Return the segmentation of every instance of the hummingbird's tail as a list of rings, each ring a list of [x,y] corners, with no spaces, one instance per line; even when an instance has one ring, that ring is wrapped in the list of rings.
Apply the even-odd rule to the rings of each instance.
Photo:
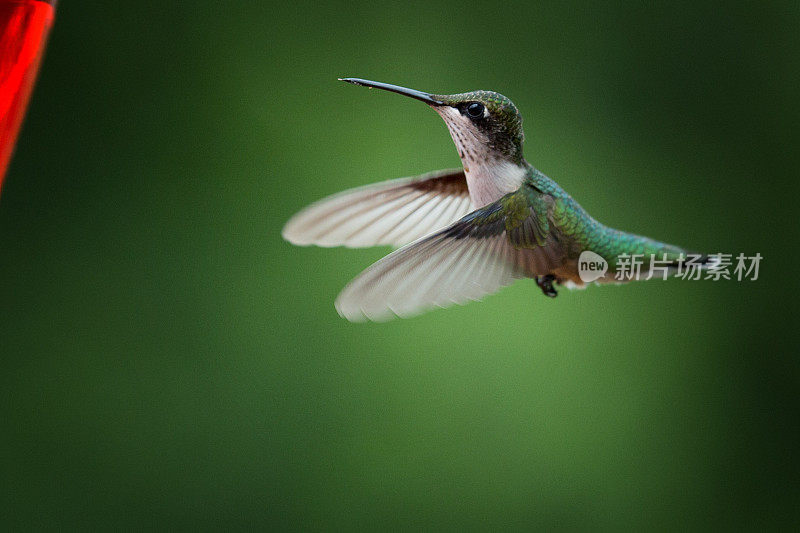
[[[653,240],[646,237],[608,228],[605,241],[606,245],[598,253],[608,264],[608,270],[596,281],[603,282],[622,282],[660,278],[664,279],[674,276],[690,279],[700,279],[707,272],[720,268],[722,261],[720,254],[702,254],[680,247]],[[579,258],[579,271],[582,280],[586,281],[581,268],[591,262],[582,262]]]

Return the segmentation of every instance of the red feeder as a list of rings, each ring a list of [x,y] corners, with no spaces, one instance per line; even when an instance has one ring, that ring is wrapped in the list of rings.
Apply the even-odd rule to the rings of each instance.
[[[48,32],[53,20],[56,0],[0,0],[0,188],[7,168],[35,79],[44,48]]]

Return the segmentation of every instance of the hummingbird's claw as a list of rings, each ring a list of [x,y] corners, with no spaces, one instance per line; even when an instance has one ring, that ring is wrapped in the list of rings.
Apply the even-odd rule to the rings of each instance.
[[[542,290],[543,294],[551,298],[555,298],[558,294],[553,286],[553,282],[556,280],[555,276],[551,274],[549,274],[542,276],[537,276],[535,279],[538,286]]]

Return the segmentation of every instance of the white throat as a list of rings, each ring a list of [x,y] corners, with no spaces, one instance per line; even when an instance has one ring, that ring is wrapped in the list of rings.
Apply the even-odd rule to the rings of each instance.
[[[470,195],[475,207],[479,208],[496,201],[506,194],[516,191],[522,184],[526,173],[526,169],[508,161],[498,160],[470,161],[462,159]]]
[[[434,108],[442,117],[447,125],[462,161],[470,196],[475,207],[479,208],[496,201],[506,194],[516,191],[521,186],[527,171],[524,167],[499,156],[488,148],[488,140],[481,132],[476,130],[455,108],[443,106]]]

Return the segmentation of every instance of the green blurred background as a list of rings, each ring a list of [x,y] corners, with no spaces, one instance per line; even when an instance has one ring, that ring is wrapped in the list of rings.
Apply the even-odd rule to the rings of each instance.
[[[800,369],[797,350],[798,96],[800,13],[797,2],[662,5],[588,3],[469,5],[454,2],[341,5],[253,2],[62,2],[0,203],[0,521],[14,528],[166,527],[211,529],[277,526],[286,529],[788,529],[800,520],[798,440]],[[525,116],[527,159],[557,181],[602,222],[695,249],[764,255],[758,282],[652,282],[563,293],[552,302],[531,282],[521,282],[484,302],[384,324],[349,324],[338,317],[332,303],[346,282],[389,250],[301,249],[281,241],[280,229],[290,215],[316,199],[349,187],[460,164],[442,120],[419,102],[336,82],[338,76],[364,77],[436,92],[494,89],[512,98]]]

